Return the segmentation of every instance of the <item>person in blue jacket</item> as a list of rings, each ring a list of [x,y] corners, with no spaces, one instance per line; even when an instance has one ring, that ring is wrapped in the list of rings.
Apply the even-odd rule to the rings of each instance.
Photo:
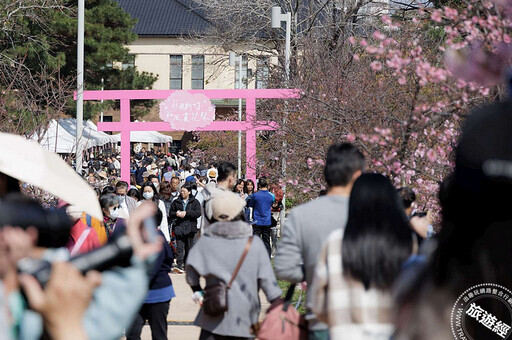
[[[270,240],[271,222],[271,208],[275,200],[275,196],[268,190],[269,185],[266,177],[261,177],[258,181],[258,191],[251,195],[251,199],[248,202],[248,206],[253,209],[253,231],[254,235],[259,236],[263,242],[267,250],[270,258],[271,252]]]
[[[131,326],[126,332],[126,336],[127,340],[139,340],[144,325],[147,319],[150,327],[153,340],[167,340],[167,316],[169,309],[171,299],[175,297],[175,293],[173,287],[169,274],[171,271],[174,255],[162,232],[157,229],[157,233],[163,238],[163,247],[149,276],[150,281],[149,286],[149,291],[140,310],[136,316]],[[163,217],[161,210],[157,210],[156,216],[157,226]]]

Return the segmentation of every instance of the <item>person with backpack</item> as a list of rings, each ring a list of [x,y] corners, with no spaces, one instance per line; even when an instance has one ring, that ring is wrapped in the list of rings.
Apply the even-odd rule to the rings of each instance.
[[[204,233],[191,250],[186,263],[186,278],[193,291],[196,301],[202,301],[202,307],[193,323],[201,328],[200,340],[238,339],[250,339],[255,337],[251,332],[252,326],[257,323],[260,310],[259,289],[263,289],[268,301],[274,305],[280,301],[281,290],[278,286],[265,246],[261,240],[252,236],[252,227],[245,222],[245,201],[236,194],[230,191],[220,191],[211,200],[212,215],[209,221],[211,223]],[[220,305],[210,298],[212,290],[218,289],[219,285],[224,285],[227,299],[223,309],[219,309]],[[200,277],[204,277],[206,281],[206,287],[200,287]]]
[[[81,218],[83,211],[75,206],[62,202],[58,205],[62,207],[66,206],[66,211],[68,215],[74,223],[70,230],[69,240],[66,246],[72,256],[74,256],[85,253],[100,247],[100,242],[95,229],[91,228],[91,226],[84,223]]]
[[[107,234],[104,226],[102,222],[96,218],[84,212],[81,216],[81,222],[91,228],[94,229],[97,235],[100,245],[101,246],[105,245],[107,242]]]
[[[82,220],[82,216],[86,216],[82,209],[70,204],[59,198],[57,205],[57,209],[65,209],[68,216],[69,216],[71,223],[71,228],[69,232],[69,238],[67,243],[65,246],[70,253],[74,249],[74,254],[83,253],[87,252],[100,246],[99,240],[96,231],[94,230]]]

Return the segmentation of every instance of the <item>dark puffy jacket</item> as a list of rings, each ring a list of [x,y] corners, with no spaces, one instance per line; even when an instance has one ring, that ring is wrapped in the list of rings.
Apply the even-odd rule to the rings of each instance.
[[[183,200],[180,196],[174,200],[171,204],[169,215],[169,218],[175,220],[174,226],[174,230],[175,236],[180,237],[188,235],[197,232],[197,220],[201,215],[201,207],[199,201],[191,195],[187,204],[186,209],[184,209],[184,204]],[[186,214],[184,218],[177,217],[176,213],[181,210],[181,211],[185,210]]]

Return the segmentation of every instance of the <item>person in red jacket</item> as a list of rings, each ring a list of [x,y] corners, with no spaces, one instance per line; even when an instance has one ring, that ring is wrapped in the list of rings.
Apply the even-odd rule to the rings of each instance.
[[[95,230],[84,223],[81,218],[83,213],[82,210],[63,201],[60,201],[58,205],[60,207],[66,206],[66,210],[70,218],[74,223],[72,227],[71,227],[69,240],[66,246],[72,256],[74,256],[85,253],[100,247],[100,244],[98,236]]]
[[[73,226],[70,231],[70,239],[67,245],[67,248],[70,252],[71,256],[86,253],[92,250],[100,247],[100,243],[96,231],[92,228],[83,223],[79,218]]]

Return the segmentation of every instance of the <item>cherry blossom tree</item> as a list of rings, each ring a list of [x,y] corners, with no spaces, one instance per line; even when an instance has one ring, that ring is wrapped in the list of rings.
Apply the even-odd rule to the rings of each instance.
[[[322,170],[326,150],[331,143],[349,141],[359,146],[368,158],[368,170],[383,173],[390,177],[396,186],[411,186],[419,196],[418,209],[437,209],[437,193],[440,183],[453,169],[453,151],[456,145],[461,123],[474,106],[506,96],[505,76],[512,52],[510,36],[512,5],[509,1],[491,1],[453,2],[451,7],[416,7],[388,13],[364,29],[351,31],[351,36],[339,42],[335,49],[329,46],[328,38],[313,34],[302,38],[297,51],[296,70],[289,86],[301,89],[302,98],[285,102],[269,100],[258,102],[259,118],[280,121],[286,114],[287,124],[276,132],[259,132],[258,157],[261,161],[258,171],[288,184],[288,194],[293,197],[291,204],[299,203],[315,196],[324,186]],[[280,162],[283,156],[287,158],[287,179],[280,178]],[[277,80],[272,85],[277,88],[284,85]],[[283,150],[283,139],[288,147]]]

